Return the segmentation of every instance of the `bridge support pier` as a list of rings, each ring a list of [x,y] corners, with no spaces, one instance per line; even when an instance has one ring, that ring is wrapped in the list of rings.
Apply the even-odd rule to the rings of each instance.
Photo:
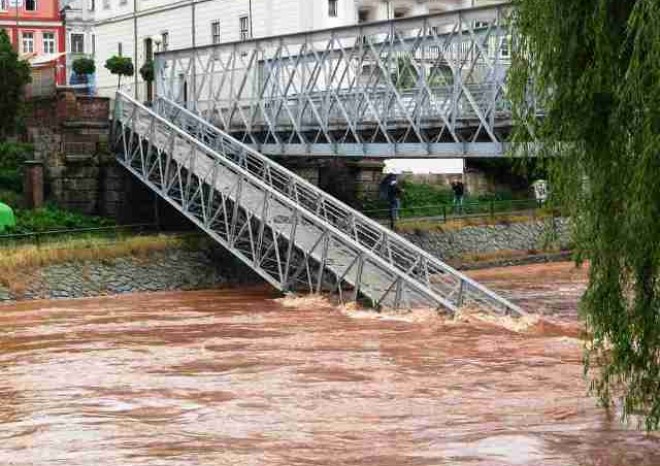
[[[355,198],[359,208],[362,208],[370,202],[378,200],[380,183],[383,177],[383,169],[385,165],[383,161],[379,160],[374,160],[364,159],[364,160],[348,162],[348,166],[353,174]]]
[[[366,159],[358,160],[348,160],[341,158],[295,158],[291,157],[275,159],[280,163],[293,172],[342,201],[360,210],[365,204],[377,199],[379,186],[383,176],[382,172],[384,165],[383,161]]]

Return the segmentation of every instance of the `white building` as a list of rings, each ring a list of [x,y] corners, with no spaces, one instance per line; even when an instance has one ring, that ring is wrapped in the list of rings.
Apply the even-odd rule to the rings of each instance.
[[[95,50],[96,42],[94,29],[95,13],[95,0],[60,0],[60,9],[64,20],[65,30],[65,48],[67,55],[66,65],[67,69],[66,74],[68,83],[73,74],[72,69],[72,63],[79,58],[95,58]]]
[[[101,95],[111,96],[116,89],[117,81],[103,66],[107,59],[118,54],[132,58],[136,72],[126,88],[142,99],[149,99],[147,87],[142,81],[138,71],[142,64],[157,51],[186,48],[245,39],[321,29],[374,21],[433,13],[472,6],[476,3],[494,3],[487,0],[96,0],[95,10],[96,28],[95,52],[96,57],[98,90]]]

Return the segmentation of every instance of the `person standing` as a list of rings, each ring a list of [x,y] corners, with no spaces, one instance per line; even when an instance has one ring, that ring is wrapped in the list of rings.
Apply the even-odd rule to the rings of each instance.
[[[401,206],[401,196],[403,192],[399,185],[396,175],[391,175],[388,181],[387,188],[387,195],[389,206],[390,227],[394,231],[396,228],[396,223],[399,219],[399,214]]]
[[[463,201],[465,190],[464,183],[460,180],[454,180],[451,184],[452,189],[454,193],[454,201],[453,205],[455,213],[463,213]]]

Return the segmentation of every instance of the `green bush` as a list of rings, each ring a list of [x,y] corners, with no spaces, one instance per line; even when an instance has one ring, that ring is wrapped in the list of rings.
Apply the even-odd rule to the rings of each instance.
[[[6,191],[16,193],[18,194],[22,192],[22,177],[20,171],[15,169],[0,169],[0,191]]]
[[[19,206],[22,200],[22,192],[17,192],[13,190],[7,190],[0,187],[0,202],[4,203],[8,205],[13,208]]]
[[[96,70],[96,67],[93,59],[87,58],[80,58],[73,61],[72,67],[75,73],[79,75],[85,75],[94,74]]]
[[[4,202],[12,206],[16,206],[22,192],[22,188],[23,180],[20,168],[25,160],[32,158],[33,147],[27,144],[7,143],[0,143],[0,201]]]
[[[28,159],[32,158],[33,148],[30,144],[14,143],[4,143],[0,142],[0,169],[12,169],[12,170],[20,168],[23,162]]]
[[[429,216],[440,215],[444,214],[441,208],[443,204],[451,205],[453,201],[453,192],[449,189],[444,189],[437,186],[412,182],[408,180],[404,180],[400,182],[404,192],[402,198],[402,208],[400,213],[402,217]],[[384,218],[389,215],[389,208],[387,200],[371,200],[364,203],[364,209],[367,214],[373,217]]]
[[[94,228],[113,225],[112,221],[100,217],[90,216],[58,208],[48,204],[46,207],[34,210],[28,210],[20,209],[16,210],[16,226],[13,230],[14,233],[18,233],[39,232],[53,230],[73,229]]]
[[[452,202],[454,197],[453,190],[432,185],[420,183],[415,183],[404,179],[401,186],[404,191],[403,200],[405,204],[413,206],[438,205]]]

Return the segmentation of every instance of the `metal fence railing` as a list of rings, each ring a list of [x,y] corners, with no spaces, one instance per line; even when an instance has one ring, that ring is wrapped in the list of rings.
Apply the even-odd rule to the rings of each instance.
[[[444,222],[454,219],[480,217],[487,217],[494,218],[500,216],[515,214],[524,215],[533,218],[540,216],[548,208],[534,199],[525,199],[523,200],[464,200],[462,204],[450,202],[440,204],[424,205],[405,205],[405,199],[398,216],[402,219],[426,219]],[[362,211],[366,215],[375,219],[385,219],[389,217],[391,211],[387,208],[378,208]]]

